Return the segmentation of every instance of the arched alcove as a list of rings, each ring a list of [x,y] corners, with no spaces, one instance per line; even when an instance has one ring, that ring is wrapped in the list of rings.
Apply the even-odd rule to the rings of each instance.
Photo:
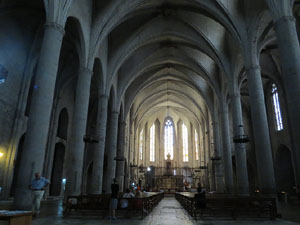
[[[291,155],[290,150],[284,145],[280,145],[277,150],[276,154],[275,167],[276,175],[277,191],[282,192],[282,191],[287,192],[293,192],[293,188],[295,185],[294,173],[293,171]]]
[[[69,118],[68,113],[66,108],[65,108],[61,110],[59,117],[58,123],[57,136],[61,138],[66,140],[67,138],[68,132],[68,128]]]
[[[59,196],[61,195],[62,183],[63,167],[64,163],[65,151],[65,145],[61,143],[57,143],[55,146],[55,151],[53,160],[53,164],[51,176],[50,192],[50,196]]]

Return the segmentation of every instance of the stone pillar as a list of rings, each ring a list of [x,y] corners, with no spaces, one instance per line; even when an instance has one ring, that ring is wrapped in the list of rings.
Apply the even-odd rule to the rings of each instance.
[[[125,131],[126,123],[123,121],[119,123],[119,136],[118,143],[117,156],[116,175],[120,189],[120,191],[124,190],[124,179],[125,173],[124,169],[125,163],[124,149],[125,145]]]
[[[237,190],[239,195],[249,195],[248,170],[247,172],[247,161],[246,157],[247,157],[245,145],[245,143],[236,143],[234,144],[235,148],[236,164],[237,184]],[[240,94],[238,93],[239,94],[234,94],[232,97],[232,120],[233,132],[234,136],[239,136],[244,135],[243,123],[242,112]]]
[[[111,193],[111,186],[112,182],[116,175],[116,163],[115,159],[117,151],[118,124],[118,120],[119,112],[115,111],[111,111],[111,118],[109,122],[110,124],[110,132],[109,137],[107,149],[108,148],[107,154],[108,152],[107,165],[108,165],[104,182],[104,185],[106,193]]]
[[[214,150],[215,155],[213,157],[213,165],[215,169],[215,173],[216,191],[219,193],[223,193],[224,191],[223,174],[223,170],[221,160],[222,153],[221,151],[220,138],[219,119],[219,114],[217,108],[215,108],[214,113],[214,120],[213,124],[214,134]]]
[[[273,162],[270,141],[268,124],[265,105],[264,93],[262,83],[261,75],[259,66],[252,66],[246,70],[248,81],[248,88],[250,97],[251,113],[255,142],[256,157],[257,163],[258,175],[260,186],[262,193],[267,194],[275,194],[276,192],[274,172]]]
[[[102,192],[103,173],[104,153],[105,149],[106,131],[107,118],[108,102],[108,96],[104,95],[101,95],[98,100],[98,107],[97,120],[95,134],[98,139],[98,143],[94,143],[93,168],[92,172],[91,189],[91,194],[101,194]]]
[[[42,172],[50,122],[51,113],[53,102],[56,79],[59,59],[63,36],[64,36],[64,28],[59,24],[53,22],[45,24],[45,31],[41,49],[39,61],[37,69],[37,74],[34,87],[27,126],[27,130],[20,165],[19,177],[18,175],[17,180],[14,202],[14,208],[22,210],[27,209],[31,209],[31,193],[28,189],[28,186],[33,178],[33,174],[36,172]]]
[[[208,167],[209,181],[210,191],[216,191],[216,187],[215,174],[215,168],[214,161],[213,163],[212,161],[208,163]]]
[[[68,152],[67,170],[66,175],[67,173],[66,195],[77,195],[81,194],[82,176],[83,165],[84,155],[84,150],[85,144],[83,138],[86,133],[86,129],[88,113],[90,90],[92,71],[86,68],[81,68],[78,76],[76,90],[76,94],[75,103],[72,121],[72,128],[70,140],[71,140],[70,146],[70,150]]]
[[[292,147],[292,153],[294,173],[297,186],[299,199],[300,199],[300,128],[300,118],[299,116],[300,108],[300,50],[298,36],[295,23],[295,18],[293,17],[291,11],[289,14],[279,13],[270,7],[272,10],[275,23],[275,29],[279,47],[280,55],[280,60],[282,71],[282,78],[286,96],[286,104],[287,108],[289,125],[291,133]]]
[[[233,174],[231,145],[230,134],[229,122],[228,111],[227,105],[223,105],[222,108],[222,114],[221,112],[222,118],[222,123],[223,143],[223,162],[224,168],[225,188],[225,192],[231,194],[233,194],[234,189]]]

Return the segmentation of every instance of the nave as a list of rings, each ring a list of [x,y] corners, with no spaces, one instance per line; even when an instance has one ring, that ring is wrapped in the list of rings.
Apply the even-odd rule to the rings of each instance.
[[[298,214],[300,207],[292,204],[286,204],[280,203],[278,206],[278,212],[283,215],[283,218],[275,221],[268,220],[264,221],[260,220],[225,220],[213,218],[206,218],[195,221],[181,206],[178,201],[176,201],[174,197],[165,197],[144,220],[133,218],[127,219],[120,216],[115,222],[107,218],[103,219],[102,217],[85,215],[77,216],[73,215],[67,218],[62,217],[63,209],[61,204],[56,201],[51,201],[45,202],[41,210],[41,213],[38,217],[34,218],[32,225],[94,225],[105,224],[140,225],[211,225],[265,225],[269,224],[280,225],[293,225],[300,224],[300,216]]]

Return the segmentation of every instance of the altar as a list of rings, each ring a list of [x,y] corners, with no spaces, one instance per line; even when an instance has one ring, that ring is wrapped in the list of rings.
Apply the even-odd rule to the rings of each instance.
[[[174,193],[177,191],[182,191],[183,189],[183,176],[181,175],[176,175],[170,176],[165,175],[161,176],[155,176],[155,189],[158,190],[164,190],[165,192]]]
[[[177,191],[182,191],[183,189],[183,182],[184,176],[182,175],[177,175],[173,172],[175,168],[173,167],[172,166],[172,159],[171,161],[170,156],[168,153],[166,163],[166,168],[163,174],[161,175],[155,175],[154,178],[155,189],[158,190],[162,190],[168,193],[174,193]]]

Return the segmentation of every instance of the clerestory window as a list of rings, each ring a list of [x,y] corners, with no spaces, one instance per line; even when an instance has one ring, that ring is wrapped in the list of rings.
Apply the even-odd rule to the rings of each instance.
[[[153,124],[150,129],[150,161],[153,162],[155,161],[155,124]]]
[[[198,134],[195,128],[195,135],[194,133],[195,137],[195,156],[196,160],[199,160],[199,145],[198,138]]]
[[[187,128],[183,122],[182,127],[182,137],[183,143],[182,141],[183,145],[183,162],[188,162],[188,133]]]
[[[139,159],[142,160],[143,160],[143,128],[140,133],[139,144],[140,144],[139,147]]]
[[[173,144],[174,136],[173,138],[174,132],[173,134],[174,128],[173,122],[169,119],[167,119],[166,123],[165,121],[165,126],[164,131],[165,131],[164,135],[165,159],[167,159],[167,155],[170,154],[170,159],[173,160]]]
[[[275,121],[276,130],[279,131],[283,130],[282,114],[281,113],[279,99],[278,94],[278,90],[276,85],[274,84],[272,84],[272,95],[273,109],[274,113]]]

